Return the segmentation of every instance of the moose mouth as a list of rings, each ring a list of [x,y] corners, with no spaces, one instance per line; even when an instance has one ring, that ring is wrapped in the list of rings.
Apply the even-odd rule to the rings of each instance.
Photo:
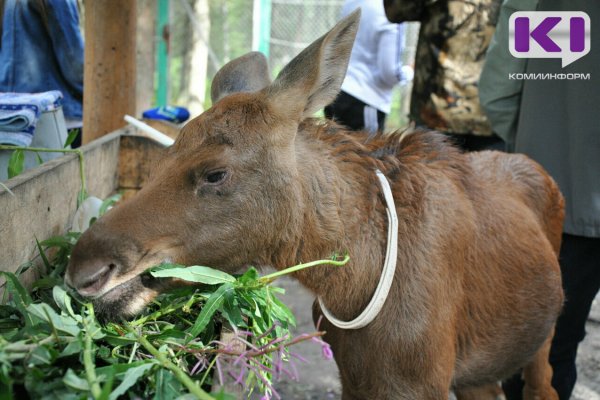
[[[145,307],[149,303],[159,294],[168,289],[172,280],[168,278],[154,278],[147,274],[140,274],[112,288],[108,291],[100,296],[92,299],[95,311],[98,318],[105,322],[116,321],[133,317],[141,312]]]

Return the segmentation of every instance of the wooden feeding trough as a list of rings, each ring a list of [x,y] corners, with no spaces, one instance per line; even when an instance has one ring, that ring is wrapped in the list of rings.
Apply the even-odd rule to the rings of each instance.
[[[38,253],[36,239],[41,240],[66,233],[70,228],[77,206],[77,199],[81,184],[79,159],[76,154],[70,153],[25,172],[3,183],[7,188],[0,186],[0,208],[3,212],[0,216],[0,271],[15,272],[20,265],[35,258]],[[136,136],[136,130],[132,127],[127,127],[108,134],[82,147],[87,189],[90,195],[105,198],[120,191],[125,198],[134,195],[145,183],[152,167],[160,158],[165,146],[149,138],[142,136]],[[233,341],[234,336],[230,328],[223,326],[220,342],[233,344],[235,350],[243,350],[243,345]],[[24,284],[30,284],[36,277],[35,269],[31,269],[20,277]],[[230,384],[224,387],[228,393],[241,394],[241,387]],[[217,384],[213,389],[216,393],[221,389]]]
[[[72,153],[55,159],[4,182],[9,191],[0,186],[0,265],[0,270],[13,272],[22,264],[34,258],[37,254],[36,238],[40,241],[56,235],[62,235],[70,228],[77,205],[77,198],[81,185],[79,157]],[[142,187],[148,177],[150,168],[159,158],[165,146],[145,137],[135,136],[135,128],[128,127],[113,132],[82,147],[88,194],[103,198],[122,191],[125,197],[132,195]],[[23,277],[26,283],[32,277],[27,275]]]

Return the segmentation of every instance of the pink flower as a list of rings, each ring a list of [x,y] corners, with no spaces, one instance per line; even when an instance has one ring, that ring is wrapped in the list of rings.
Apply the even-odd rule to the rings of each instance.
[[[323,341],[321,343],[322,349],[322,353],[323,357],[327,360],[332,360],[333,358],[333,352],[330,346],[330,345]]]
[[[313,337],[311,340],[321,345],[322,354],[325,359],[328,360],[332,360],[333,358],[333,352],[329,344],[322,340],[321,338],[317,337]]]

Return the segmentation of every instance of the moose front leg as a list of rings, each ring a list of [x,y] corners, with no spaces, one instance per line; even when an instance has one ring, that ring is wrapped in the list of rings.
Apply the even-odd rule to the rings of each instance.
[[[388,399],[411,400],[439,400],[448,398],[456,360],[455,342],[452,335],[438,335],[439,330],[452,331],[446,326],[441,325],[441,319],[437,319],[437,325],[429,324],[425,319],[420,326],[424,328],[417,333],[400,334],[394,326],[389,326],[389,321],[377,318],[372,324],[357,330],[346,330],[335,327],[326,318],[322,318],[317,301],[313,305],[313,319],[316,325],[320,320],[319,330],[327,331],[323,339],[331,345],[335,360],[339,368],[342,387],[342,400],[375,400]],[[402,326],[410,325],[401,322]]]
[[[335,359],[340,371],[343,400],[372,400],[389,399],[412,400],[436,400],[448,398],[454,365],[454,357],[451,345],[436,347],[438,351],[424,350],[421,345],[415,346],[407,343],[391,344],[371,331],[363,336],[357,332],[333,332],[328,330],[326,340],[333,339],[331,343]],[[349,339],[346,345],[344,339]]]
[[[407,400],[443,400],[448,399],[449,393],[449,389],[444,385],[436,385],[436,387],[429,384],[417,383],[411,383],[396,379],[396,382],[379,382],[379,385],[370,390],[362,389],[358,389],[349,384],[342,383],[342,400],[378,400],[382,399]]]
[[[485,385],[476,387],[464,388],[456,389],[455,393],[458,400],[501,400],[505,399],[504,394],[501,387],[499,383],[493,383]]]

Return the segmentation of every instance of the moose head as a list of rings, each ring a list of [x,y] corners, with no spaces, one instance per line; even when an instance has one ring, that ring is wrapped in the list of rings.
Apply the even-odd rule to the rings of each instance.
[[[340,22],[329,32],[313,43],[289,63],[274,81],[270,81],[266,60],[260,53],[251,53],[227,64],[215,76],[211,94],[214,106],[187,124],[174,144],[155,167],[148,182],[137,195],[107,213],[82,235],[72,253],[65,281],[84,296],[94,299],[100,314],[113,318],[132,315],[138,312],[157,294],[178,282],[154,279],[143,273],[150,267],[165,262],[205,265],[232,272],[246,265],[272,265],[286,261],[281,250],[301,234],[303,202],[308,201],[298,180],[298,164],[308,160],[298,159],[296,140],[301,122],[335,99],[344,78],[360,15],[359,10]]]

